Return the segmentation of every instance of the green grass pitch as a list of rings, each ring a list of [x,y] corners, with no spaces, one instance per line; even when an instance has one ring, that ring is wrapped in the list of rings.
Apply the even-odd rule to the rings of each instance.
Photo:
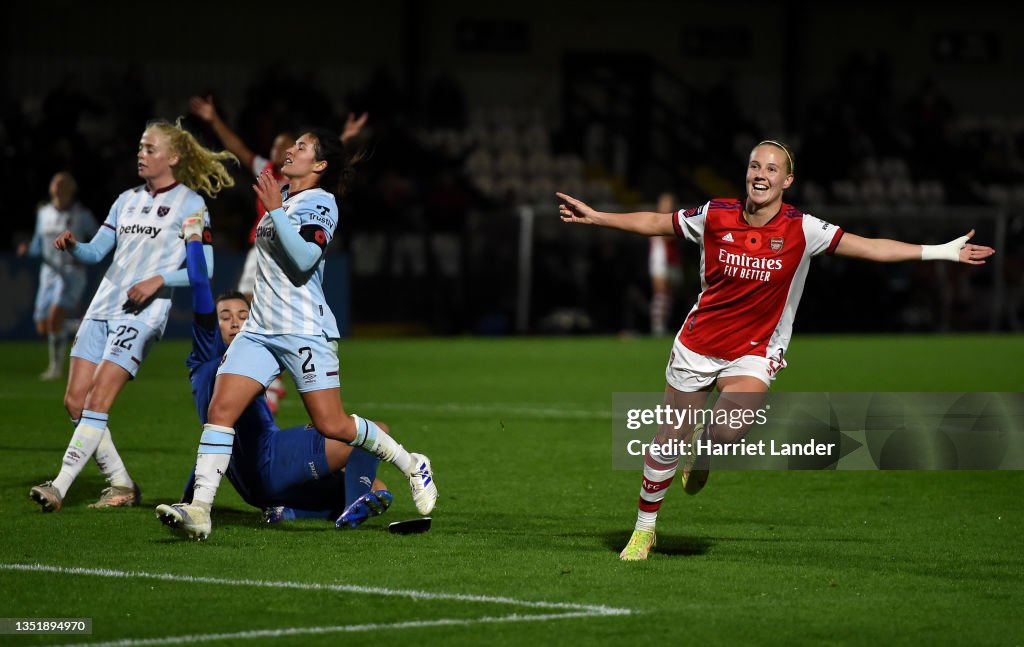
[[[657,550],[647,563],[620,563],[616,557],[634,523],[640,475],[610,469],[609,395],[616,391],[661,391],[670,341],[645,339],[354,340],[341,343],[343,392],[348,410],[387,421],[403,443],[432,457],[441,496],[429,534],[389,536],[385,522],[415,516],[404,480],[388,465],[380,473],[397,495],[392,510],[355,531],[339,532],[328,522],[305,521],[266,527],[227,484],[221,489],[210,541],[194,544],[172,538],[153,517],[153,505],[176,501],[194,459],[199,430],[184,367],[185,341],[161,341],[113,410],[110,426],[128,467],[143,489],[143,508],[97,511],[85,508],[105,485],[93,464],[85,469],[59,513],[42,515],[26,496],[30,486],[55,475],[71,431],[61,405],[63,385],[38,382],[47,352],[42,344],[0,344],[5,359],[0,388],[4,424],[0,433],[0,617],[92,617],[92,636],[2,636],[3,645],[123,641],[123,646],[205,641],[230,644],[516,645],[959,644],[1014,645],[1024,641],[1024,474],[1013,472],[719,472],[697,498],[674,486],[661,512]],[[1006,336],[908,337],[798,337],[775,389],[797,391],[1013,391],[1021,389],[1024,338]],[[291,389],[279,417],[283,425],[304,422],[302,405]]]

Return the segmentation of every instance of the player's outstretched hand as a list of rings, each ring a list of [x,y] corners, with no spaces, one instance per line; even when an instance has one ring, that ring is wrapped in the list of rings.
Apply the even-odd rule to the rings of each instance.
[[[966,235],[957,240],[962,241],[962,246],[959,252],[959,262],[976,265],[985,264],[985,259],[995,253],[994,249],[987,246],[972,244],[968,242],[975,234],[975,230],[971,229]]]
[[[349,113],[342,133],[340,138],[343,145],[359,134],[367,122],[368,118],[368,113],[364,113],[358,117],[353,113]]]
[[[258,176],[253,188],[267,212],[280,208],[282,204],[281,191],[276,181],[269,171],[265,171]]]
[[[61,251],[70,251],[77,243],[75,236],[71,231],[66,230],[59,235],[54,241],[54,247]]]
[[[587,224],[593,224],[595,211],[587,204],[566,194],[560,192],[556,192],[556,196],[563,201],[559,206],[559,215],[564,222]]]
[[[217,113],[213,103],[212,96],[208,96],[205,98],[197,96],[192,96],[189,102],[191,112],[204,121],[208,123],[217,118]]]

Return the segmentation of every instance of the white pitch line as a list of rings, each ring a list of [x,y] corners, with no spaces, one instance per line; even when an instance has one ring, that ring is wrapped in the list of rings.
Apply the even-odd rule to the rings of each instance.
[[[525,600],[507,597],[434,592],[406,589],[394,589],[358,585],[219,578],[136,571],[55,566],[38,564],[0,564],[0,570],[55,573],[131,579],[152,579],[166,581],[237,586],[344,592],[428,600],[442,600],[497,604],[546,609],[561,609],[605,616],[631,614],[631,609],[611,607],[601,605]]]
[[[522,416],[552,418],[596,418],[600,419],[611,418],[611,412],[606,410],[574,409],[554,406],[507,404],[482,404],[448,403],[427,404],[417,403],[382,402],[365,402],[359,404],[358,408],[365,409],[379,408],[406,411],[432,413],[469,413],[492,414],[502,413]]]
[[[418,628],[447,627],[518,622],[536,622],[578,618],[590,618],[614,615],[584,611],[566,613],[493,616],[486,616],[475,618],[450,618],[383,623],[313,627],[304,627],[270,630],[255,630],[232,633],[182,635],[140,639],[127,639],[105,642],[78,643],[61,647],[143,647],[159,645],[180,644],[208,641],[272,638],[313,634],[346,633]]]

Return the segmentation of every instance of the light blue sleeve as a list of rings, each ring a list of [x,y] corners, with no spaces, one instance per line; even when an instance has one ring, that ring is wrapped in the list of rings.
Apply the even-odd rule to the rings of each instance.
[[[125,194],[121,194],[112,206],[107,217],[89,243],[78,242],[70,251],[73,257],[80,262],[88,264],[95,264],[104,258],[114,247],[116,243],[117,219]]]
[[[283,208],[279,208],[270,212],[270,216],[275,226],[277,238],[281,243],[282,247],[289,258],[300,271],[304,272],[309,270],[318,263],[323,253],[321,247],[314,242],[306,241],[297,230],[293,229]],[[304,210],[299,210],[300,222],[303,222],[301,217]],[[302,223],[306,224],[321,224],[319,223]],[[328,237],[333,232],[328,232]]]
[[[187,266],[176,270],[161,274],[167,287],[182,287],[190,285]],[[214,262],[213,251],[212,245],[207,245],[203,244],[203,249],[207,270],[207,276],[212,279]]]

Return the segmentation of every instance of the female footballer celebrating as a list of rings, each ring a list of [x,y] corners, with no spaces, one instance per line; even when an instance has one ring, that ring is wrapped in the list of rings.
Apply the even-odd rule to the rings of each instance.
[[[856,236],[783,203],[783,193],[794,181],[793,155],[784,144],[769,139],[753,147],[746,171],[746,200],[714,199],[700,207],[668,213],[649,212],[620,214],[597,212],[584,203],[560,192],[560,214],[564,222],[597,225],[653,236],[675,235],[701,245],[702,291],[676,337],[666,372],[666,404],[677,410],[702,408],[713,387],[721,394],[716,407],[748,405],[767,391],[778,372],[787,366],[784,358],[811,257],[823,253],[881,262],[944,260],[978,265],[995,252],[992,248],[968,243],[974,231],[946,244],[930,246]],[[678,467],[679,457],[649,453],[646,457],[636,525],[632,538],[620,554],[622,560],[644,560],[655,542],[655,522],[659,508]],[[661,427],[654,441],[660,445],[701,433],[700,439],[716,443],[738,442],[747,429],[731,429],[726,425],[708,425],[705,429]],[[698,492],[707,479],[706,465],[696,465],[689,456],[683,471],[684,488],[690,493]]]

